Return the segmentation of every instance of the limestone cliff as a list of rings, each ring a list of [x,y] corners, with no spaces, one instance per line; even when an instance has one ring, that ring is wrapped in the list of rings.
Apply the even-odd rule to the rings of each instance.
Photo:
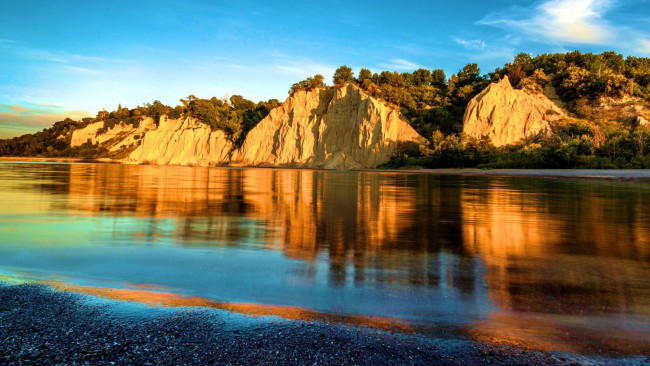
[[[249,132],[242,147],[233,154],[231,165],[250,166],[276,166],[339,169],[373,168],[387,161],[396,151],[401,144],[419,141],[421,138],[399,112],[370,97],[352,84],[337,88],[319,88],[311,90],[302,90],[295,93],[281,106],[275,109],[253,129]]]
[[[202,166],[226,164],[229,160],[233,145],[222,130],[212,130],[211,127],[191,117],[176,119],[169,119],[164,115],[155,129],[150,130],[145,133],[141,143],[124,161],[130,163],[148,163],[164,165],[197,165]]]
[[[524,91],[513,89],[506,75],[501,81],[491,84],[469,102],[464,117],[463,129],[464,133],[477,138],[487,136],[495,146],[501,146],[518,142],[525,138],[550,131],[549,123],[562,118],[565,114],[558,106],[542,94],[530,94]]]

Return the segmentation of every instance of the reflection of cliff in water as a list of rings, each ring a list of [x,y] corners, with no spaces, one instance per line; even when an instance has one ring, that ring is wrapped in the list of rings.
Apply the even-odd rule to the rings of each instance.
[[[650,314],[647,305],[650,301],[645,282],[636,280],[650,276],[650,235],[648,216],[643,208],[650,204],[648,192],[637,186],[587,182],[555,183],[544,182],[540,184],[530,180],[510,180],[492,179],[478,189],[464,189],[462,193],[463,229],[464,244],[468,252],[480,257],[487,268],[487,280],[491,297],[499,306],[509,309],[528,312],[593,314],[616,312]]]
[[[308,279],[315,275],[316,260],[327,261],[331,284],[338,285],[348,282],[395,283],[430,286],[449,286],[466,294],[473,292],[483,272],[475,257],[486,266],[489,292],[495,303],[508,309],[552,313],[647,312],[648,297],[644,290],[645,283],[633,279],[648,277],[650,257],[650,221],[643,209],[650,203],[648,191],[637,185],[587,181],[557,182],[547,180],[444,176],[363,172],[344,173],[302,170],[246,169],[212,169],[176,167],[102,165],[71,165],[70,170],[70,207],[79,211],[94,214],[144,217],[150,224],[134,235],[150,238],[161,234],[160,219],[171,219],[174,242],[185,245],[250,247],[283,252],[287,257],[307,261],[300,275]]]
[[[465,292],[471,292],[475,285],[476,262],[463,253],[460,223],[460,190],[439,176],[366,173],[343,173],[303,170],[247,169],[214,169],[175,167],[109,165],[72,165],[70,172],[70,204],[73,209],[88,213],[149,218],[150,227],[133,234],[141,236],[157,235],[160,219],[173,219],[175,240],[185,245],[232,246],[254,245],[261,248],[281,251],[291,258],[313,261],[320,257],[325,259],[330,267],[330,279],[334,285],[347,281],[398,282],[436,286],[442,281]],[[442,251],[456,255],[437,255]]]

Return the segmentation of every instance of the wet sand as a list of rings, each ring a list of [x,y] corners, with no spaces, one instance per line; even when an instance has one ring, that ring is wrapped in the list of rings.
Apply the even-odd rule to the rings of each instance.
[[[91,364],[95,365],[124,364],[290,364],[318,365],[322,364],[399,365],[480,365],[488,364],[521,365],[642,364],[650,360],[643,357],[631,358],[611,358],[542,352],[505,345],[492,344],[466,339],[434,339],[421,336],[388,332],[376,329],[335,324],[282,319],[275,317],[248,317],[221,310],[200,308],[156,309],[137,304],[98,299],[88,295],[56,290],[45,285],[27,284],[14,285],[0,284],[0,364]],[[124,306],[133,306],[125,311]]]

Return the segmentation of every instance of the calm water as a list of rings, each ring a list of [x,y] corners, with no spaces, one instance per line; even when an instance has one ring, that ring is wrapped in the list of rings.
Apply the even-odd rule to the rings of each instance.
[[[268,314],[294,318],[318,318],[435,335],[462,336],[547,349],[585,352],[650,353],[650,186],[642,184],[599,181],[447,176],[421,174],[254,169],[234,169],[84,164],[0,163],[0,279],[46,281],[57,287],[119,299],[171,306],[202,305],[234,310],[253,315]]]

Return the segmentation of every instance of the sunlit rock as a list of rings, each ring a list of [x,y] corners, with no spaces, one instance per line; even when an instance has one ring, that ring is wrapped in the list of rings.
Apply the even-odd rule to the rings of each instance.
[[[550,131],[549,122],[557,120],[565,115],[563,111],[543,94],[531,94],[521,90],[517,90],[512,87],[506,75],[501,81],[491,84],[469,102],[464,116],[463,133],[477,138],[488,137],[495,146],[501,146],[516,143],[526,138]]]
[[[403,143],[418,142],[421,138],[399,112],[365,94],[355,85],[347,85],[339,88],[321,88],[298,91],[285,101],[282,106],[275,109],[253,129],[248,134],[242,147],[233,154],[232,164],[247,166],[278,166],[335,169],[350,169],[373,168],[389,160]]]
[[[163,115],[157,128],[149,131],[143,136],[141,145],[133,151],[125,161],[133,163],[147,163],[165,165],[197,165],[202,166],[226,164],[229,160],[233,145],[222,130],[212,130],[210,126],[190,117],[177,119],[169,119]]]
[[[148,117],[142,119],[136,128],[132,124],[119,123],[104,132],[99,131],[105,126],[103,121],[92,123],[83,128],[73,131],[71,139],[71,147],[77,147],[89,141],[93,144],[102,145],[107,148],[112,152],[138,144],[141,137],[148,131],[157,128],[152,118]]]

